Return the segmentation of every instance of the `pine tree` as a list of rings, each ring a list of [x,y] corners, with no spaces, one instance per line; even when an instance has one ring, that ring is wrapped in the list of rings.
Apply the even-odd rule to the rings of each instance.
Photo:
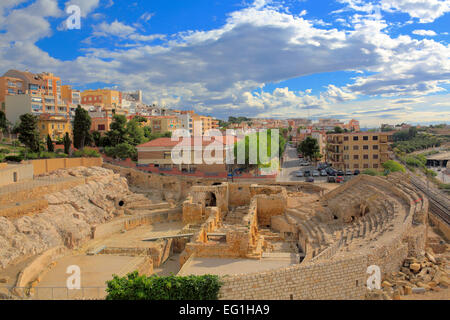
[[[79,105],[78,106],[75,112],[75,116],[73,130],[74,144],[75,148],[79,149],[83,149],[90,135],[91,119],[87,111]]]
[[[48,152],[54,152],[54,145],[52,140],[50,136],[51,135],[47,135],[47,141],[46,139],[47,147]]]
[[[68,155],[70,154],[70,149],[72,141],[71,140],[68,133],[66,131],[66,133],[63,140],[64,146],[64,153]]]
[[[20,124],[18,125],[16,130],[19,135],[19,141],[25,145],[31,152],[40,152],[40,145],[38,127],[38,117],[28,113],[29,114],[24,114],[20,116]]]

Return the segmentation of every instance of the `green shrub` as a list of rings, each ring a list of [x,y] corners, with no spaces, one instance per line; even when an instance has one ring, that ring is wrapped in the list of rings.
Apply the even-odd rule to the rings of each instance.
[[[440,189],[449,190],[450,190],[450,184],[447,184],[441,183],[439,186]]]
[[[19,155],[9,155],[4,158],[5,161],[18,162],[22,162],[20,161],[24,160],[23,156]]]
[[[172,275],[167,277],[161,277],[154,275],[149,277],[145,276],[139,276],[137,271],[121,278],[115,275],[113,279],[107,282],[107,295],[106,300],[217,300],[221,284],[218,276],[214,275],[192,276],[176,276]]]
[[[96,158],[101,157],[100,153],[97,150],[90,148],[87,147],[82,150],[78,150],[74,152],[73,151],[73,156],[76,157],[89,157]]]
[[[362,174],[373,176],[376,176],[381,174],[377,171],[373,169],[367,169],[363,171]]]
[[[0,150],[0,154],[9,154],[10,152],[10,150],[5,148],[1,149]]]
[[[49,159],[56,158],[56,154],[53,152],[41,151],[39,155],[39,158],[44,159]]]
[[[394,172],[406,172],[405,168],[399,163],[393,160],[390,160],[384,163],[383,162],[383,166],[387,172],[387,173]]]
[[[425,168],[424,171],[424,173],[428,176],[434,177],[437,176],[437,173],[434,171],[430,169]]]

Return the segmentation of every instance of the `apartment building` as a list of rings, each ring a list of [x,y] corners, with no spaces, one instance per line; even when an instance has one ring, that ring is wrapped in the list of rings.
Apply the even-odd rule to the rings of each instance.
[[[68,133],[72,137],[72,127],[70,119],[67,115],[57,115],[43,114],[39,116],[38,123],[38,128],[41,139],[45,139],[49,134],[53,141],[64,138],[65,134]]]
[[[37,115],[48,113],[55,115],[68,115],[70,110],[67,104],[63,102],[61,92],[61,79],[53,74],[47,72],[35,74],[25,71],[10,70],[2,77],[16,79],[16,85],[20,83],[21,88],[16,91],[8,90],[9,94],[5,96],[4,109],[8,120],[15,124],[22,114],[29,113]]]
[[[5,102],[6,96],[23,94],[25,93],[27,89],[26,90],[25,84],[23,80],[18,78],[3,76],[4,77],[0,77],[0,110],[5,111]]]
[[[117,112],[119,114],[122,107],[122,93],[118,91],[114,90],[106,89],[98,89],[96,90],[86,90],[81,93],[81,104],[85,105],[89,105],[98,107],[101,107],[106,110],[111,111]]]
[[[360,132],[356,133],[327,134],[327,162],[331,163],[333,167],[338,169],[363,170],[368,169],[383,170],[382,164],[390,159],[390,144],[393,142],[392,137],[393,132]]]
[[[180,125],[179,120],[177,116],[158,116],[154,117],[149,117],[149,121],[148,122],[150,127],[152,131],[152,133],[161,133],[172,132],[178,129],[180,129]]]

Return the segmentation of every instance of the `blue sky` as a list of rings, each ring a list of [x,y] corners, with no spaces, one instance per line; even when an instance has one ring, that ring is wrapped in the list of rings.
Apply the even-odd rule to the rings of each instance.
[[[365,126],[402,122],[419,123],[450,123],[450,0],[249,0],[245,1],[203,0],[188,1],[176,0],[125,1],[113,0],[3,0],[0,4],[0,74],[12,69],[27,69],[34,72],[49,71],[59,75],[65,83],[80,89],[110,87],[126,90],[143,89],[145,101],[179,109],[194,109],[201,113],[223,118],[239,115],[255,117],[312,117],[337,117],[344,120],[356,118]],[[64,9],[74,4],[81,8],[81,30],[67,30],[65,22],[68,16]]]

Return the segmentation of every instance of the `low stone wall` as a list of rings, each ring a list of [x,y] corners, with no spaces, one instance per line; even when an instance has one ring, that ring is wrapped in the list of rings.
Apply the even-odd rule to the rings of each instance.
[[[38,213],[47,208],[48,208],[48,201],[44,199],[38,200],[32,200],[1,207],[0,210],[0,217],[13,218],[18,218],[22,216]]]
[[[103,163],[103,158],[57,158],[55,159],[50,159],[30,160],[25,163],[33,164],[34,172],[34,177],[42,174],[49,173],[55,171],[59,169],[65,169],[83,166],[84,167],[95,167],[93,166],[101,167]]]
[[[267,271],[267,272],[222,277],[223,284],[220,291],[220,299],[229,300],[238,300],[242,299],[257,300],[293,300],[334,299],[364,299],[366,290],[367,268],[367,257],[362,256],[338,261],[331,261],[320,263],[314,263],[303,265],[296,265],[285,268]]]
[[[26,188],[14,189],[15,185],[11,186],[10,192],[0,194],[0,205],[6,205],[12,203],[19,203],[24,201],[37,199],[42,198],[46,195],[54,193],[73,188],[77,186],[86,184],[86,178],[74,178],[67,179],[63,181],[57,181],[53,182],[50,180],[47,184],[43,185],[37,180],[30,181]]]
[[[174,208],[148,214],[136,216],[132,216],[120,218],[110,222],[98,225],[93,228],[92,234],[94,239],[100,239],[108,237],[116,233],[119,233],[123,230],[130,230],[143,225],[150,225],[158,223],[181,221],[182,219],[182,212],[181,208]]]
[[[15,286],[20,288],[27,287],[31,282],[35,281],[39,282],[42,275],[49,267],[52,262],[64,256],[68,251],[66,247],[60,246],[48,250],[43,253],[36,258],[31,262],[21,271],[19,275]],[[16,289],[18,295],[23,296],[24,292],[19,289]]]

